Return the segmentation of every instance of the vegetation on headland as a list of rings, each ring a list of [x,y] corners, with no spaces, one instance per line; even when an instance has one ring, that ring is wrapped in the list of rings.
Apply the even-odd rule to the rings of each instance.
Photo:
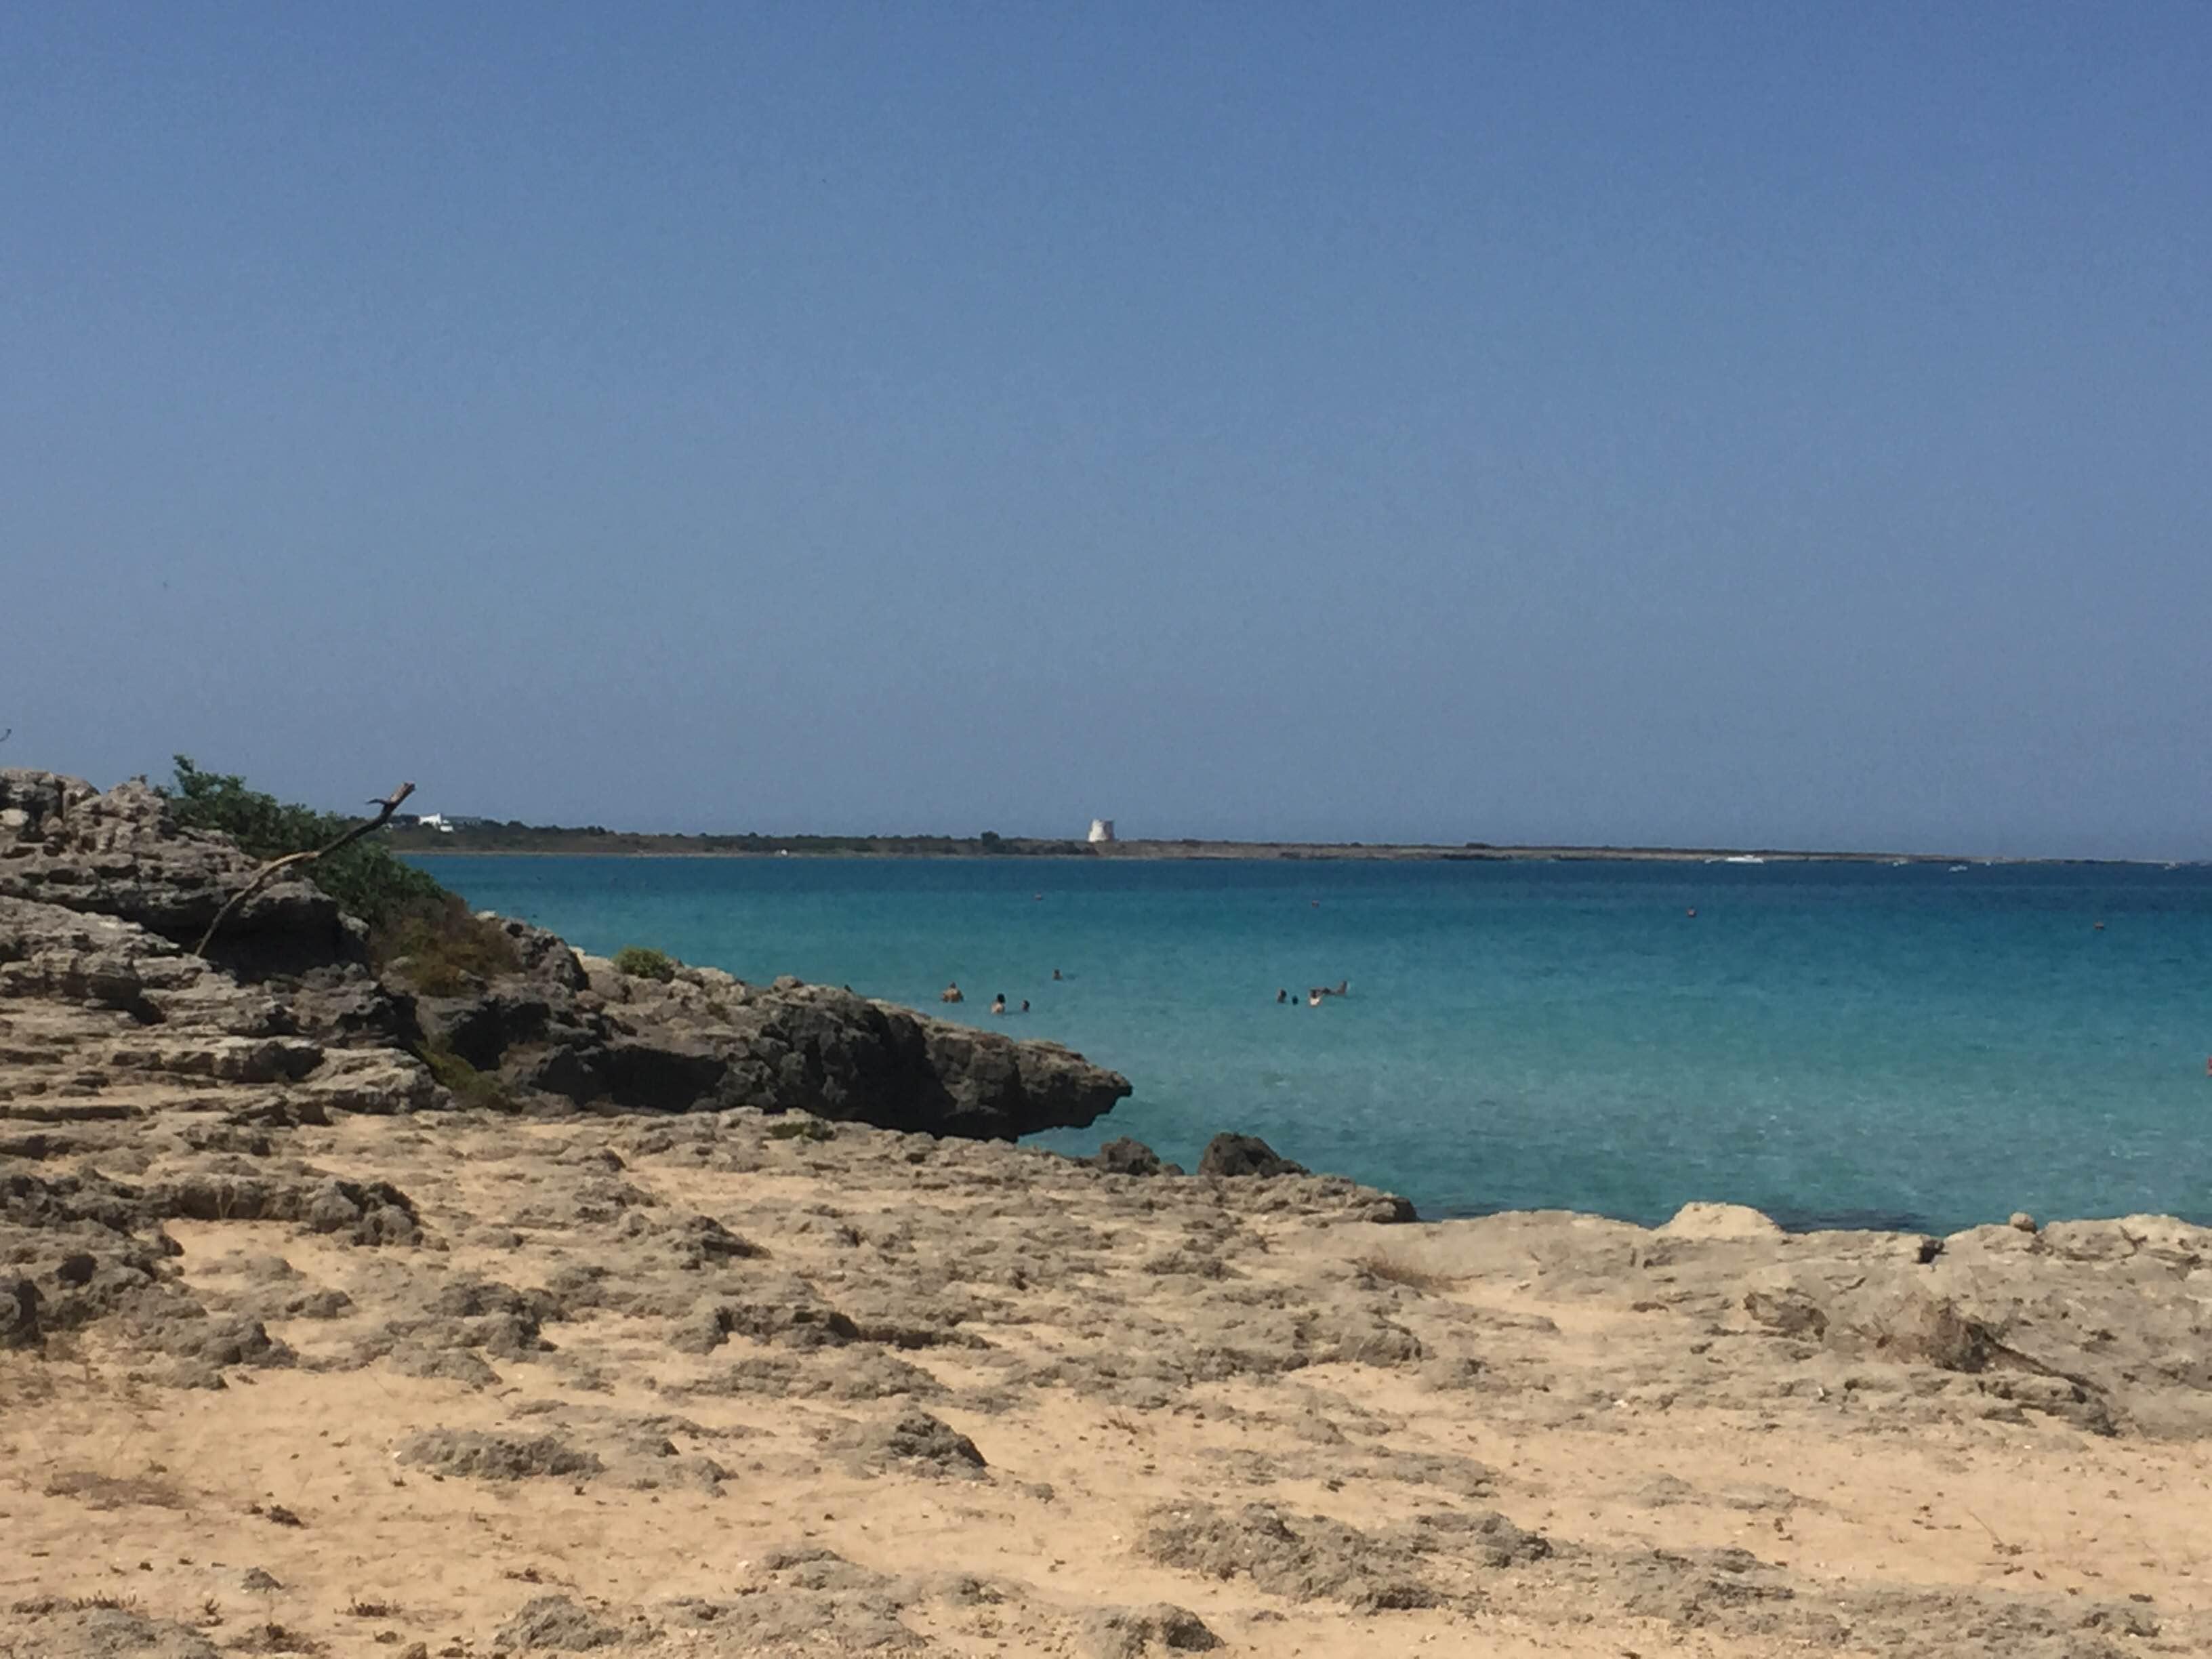
[[[1597,862],[1699,863],[1750,854],[1765,862],[1831,862],[1934,864],[2050,861],[1989,858],[1984,855],[1763,848],[1562,845],[1507,845],[1476,841],[1449,844],[1229,841],[1196,838],[1127,839],[1101,845],[1082,840],[1007,836],[989,830],[975,836],[647,833],[619,831],[596,825],[577,828],[466,818],[445,830],[401,818],[385,832],[393,850],[408,855],[488,854],[620,857],[972,857],[1095,858],[1144,860],[1267,860],[1291,861]]]
[[[177,755],[172,783],[164,788],[173,819],[182,827],[227,835],[246,854],[261,862],[330,845],[366,815],[343,816],[280,801],[268,793],[249,788],[240,776],[202,770],[189,756]],[[397,923],[453,896],[433,877],[398,859],[383,838],[373,837],[353,843],[315,862],[313,880],[349,912],[374,927]]]
[[[587,855],[687,854],[773,856],[1086,856],[1097,850],[1082,840],[1006,836],[988,830],[976,836],[723,834],[662,834],[615,831],[603,826],[565,827],[469,818],[447,830],[398,820],[387,833],[393,850],[408,854],[500,853]]]
[[[417,988],[433,994],[455,994],[468,983],[515,967],[512,945],[500,927],[477,921],[459,896],[396,854],[386,833],[355,842],[315,861],[306,874],[346,911],[368,924],[371,961],[380,968],[403,962],[406,976]],[[188,756],[177,755],[172,782],[161,791],[169,799],[171,816],[180,826],[226,835],[250,856],[263,862],[329,846],[362,819],[288,803],[247,787],[242,776],[202,770]]]
[[[429,823],[403,813],[374,836],[319,863],[313,878],[351,911],[375,925],[387,903],[407,908],[424,890],[406,885],[409,878],[443,892],[427,873],[394,855],[483,854],[600,856],[984,857],[1492,862],[1822,862],[1939,865],[2100,862],[2094,860],[2046,860],[1973,854],[1763,848],[1559,845],[1261,842],[1181,838],[1123,840],[1100,845],[1082,839],[1011,836],[987,830],[975,836],[654,833],[464,817]],[[359,820],[279,803],[229,775],[199,772],[187,757],[177,757],[178,779],[171,792],[181,822],[234,835],[246,849],[264,858],[323,844]]]

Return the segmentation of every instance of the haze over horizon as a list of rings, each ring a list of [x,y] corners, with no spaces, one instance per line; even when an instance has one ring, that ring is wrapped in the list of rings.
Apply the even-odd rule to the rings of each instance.
[[[1031,8],[16,8],[0,19],[0,764],[158,777],[175,750],[286,796],[344,808],[413,777],[422,810],[637,830],[1079,835],[1094,815],[1161,837],[1837,848],[2157,858],[2211,857],[2212,598],[2212,9],[2149,3],[2104,11],[2063,7]]]

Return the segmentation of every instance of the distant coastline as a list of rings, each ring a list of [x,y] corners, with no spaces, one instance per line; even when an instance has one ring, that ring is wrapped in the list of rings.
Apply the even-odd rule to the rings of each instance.
[[[652,834],[511,824],[470,824],[447,831],[408,826],[388,831],[394,851],[418,856],[574,856],[733,858],[954,858],[1208,860],[1522,862],[1569,861],[1698,864],[1718,861],[1937,866],[2053,866],[2165,864],[2165,860],[2002,857],[1980,854],[1774,848],[1263,842],[1201,840],[1120,840],[1098,845],[1077,840],[994,836],[879,836]]]

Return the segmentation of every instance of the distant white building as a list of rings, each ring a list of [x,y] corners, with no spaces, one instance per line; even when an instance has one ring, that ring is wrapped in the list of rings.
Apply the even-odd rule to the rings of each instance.
[[[1087,837],[1088,842],[1094,844],[1114,842],[1116,837],[1114,821],[1110,819],[1098,818],[1092,821]]]
[[[441,833],[453,833],[455,827],[443,814],[422,814],[416,820],[421,828],[433,830]]]

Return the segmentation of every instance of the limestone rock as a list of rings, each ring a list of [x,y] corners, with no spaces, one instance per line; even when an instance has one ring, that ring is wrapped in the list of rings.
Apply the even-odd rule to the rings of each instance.
[[[1783,1228],[1761,1212],[1745,1206],[1695,1201],[1683,1205],[1671,1219],[1656,1231],[1662,1236],[1688,1238],[1772,1239],[1783,1237]]]
[[[1107,1173],[1140,1176],[1181,1176],[1183,1172],[1179,1166],[1163,1161],[1152,1148],[1131,1138],[1122,1137],[1103,1144],[1098,1152],[1086,1161],[1094,1168]]]
[[[1087,1615],[1079,1632],[1084,1650],[1090,1659],[1141,1659],[1155,1644],[1174,1652],[1212,1651],[1224,1645],[1221,1640],[1196,1614],[1178,1606],[1162,1602],[1143,1607],[1100,1608]]]
[[[495,981],[474,996],[417,1000],[424,1030],[480,1072],[497,1071],[515,1089],[585,1105],[658,1112],[713,1111],[739,1106],[969,1138],[1012,1139],[1048,1127],[1088,1126],[1130,1091],[1127,1080],[1059,1046],[973,1030],[838,989],[783,980],[769,988],[748,986],[713,970],[684,968],[668,982],[617,975],[596,957],[579,963],[591,988],[581,992],[565,983],[558,951],[524,938],[538,966]]]
[[[1280,1157],[1259,1137],[1233,1133],[1224,1133],[1214,1136],[1202,1152],[1197,1172],[1201,1176],[1229,1177],[1303,1176],[1309,1173],[1305,1167]]]
[[[178,828],[162,796],[140,780],[101,793],[82,781],[44,772],[0,769],[0,894],[135,923],[173,943],[192,945],[223,905],[252,878],[257,863],[224,837]],[[228,921],[219,943],[221,958],[260,971],[293,972],[364,959],[361,932],[346,922],[335,902],[305,878],[280,878],[268,885]]]
[[[31,1003],[35,1027],[19,1050],[54,1055],[52,1075],[22,1080],[21,1089],[95,1089],[120,1073],[166,1098],[223,1089],[240,1108],[310,1121],[334,1112],[382,1115],[431,1109],[452,1103],[418,1056],[427,1041],[489,1080],[470,1103],[684,1113],[745,1106],[941,1134],[1010,1139],[1044,1128],[1088,1126],[1130,1091],[1127,1080],[1057,1045],[1012,1040],[794,979],[757,988],[713,969],[681,968],[667,983],[619,975],[539,927],[497,918],[517,965],[467,996],[419,995],[398,963],[387,984],[366,972],[362,929],[307,878],[275,881],[231,917],[205,960],[191,953],[209,921],[258,866],[224,837],[179,829],[160,793],[137,781],[101,793],[82,781],[36,771],[0,771],[0,994]]]

